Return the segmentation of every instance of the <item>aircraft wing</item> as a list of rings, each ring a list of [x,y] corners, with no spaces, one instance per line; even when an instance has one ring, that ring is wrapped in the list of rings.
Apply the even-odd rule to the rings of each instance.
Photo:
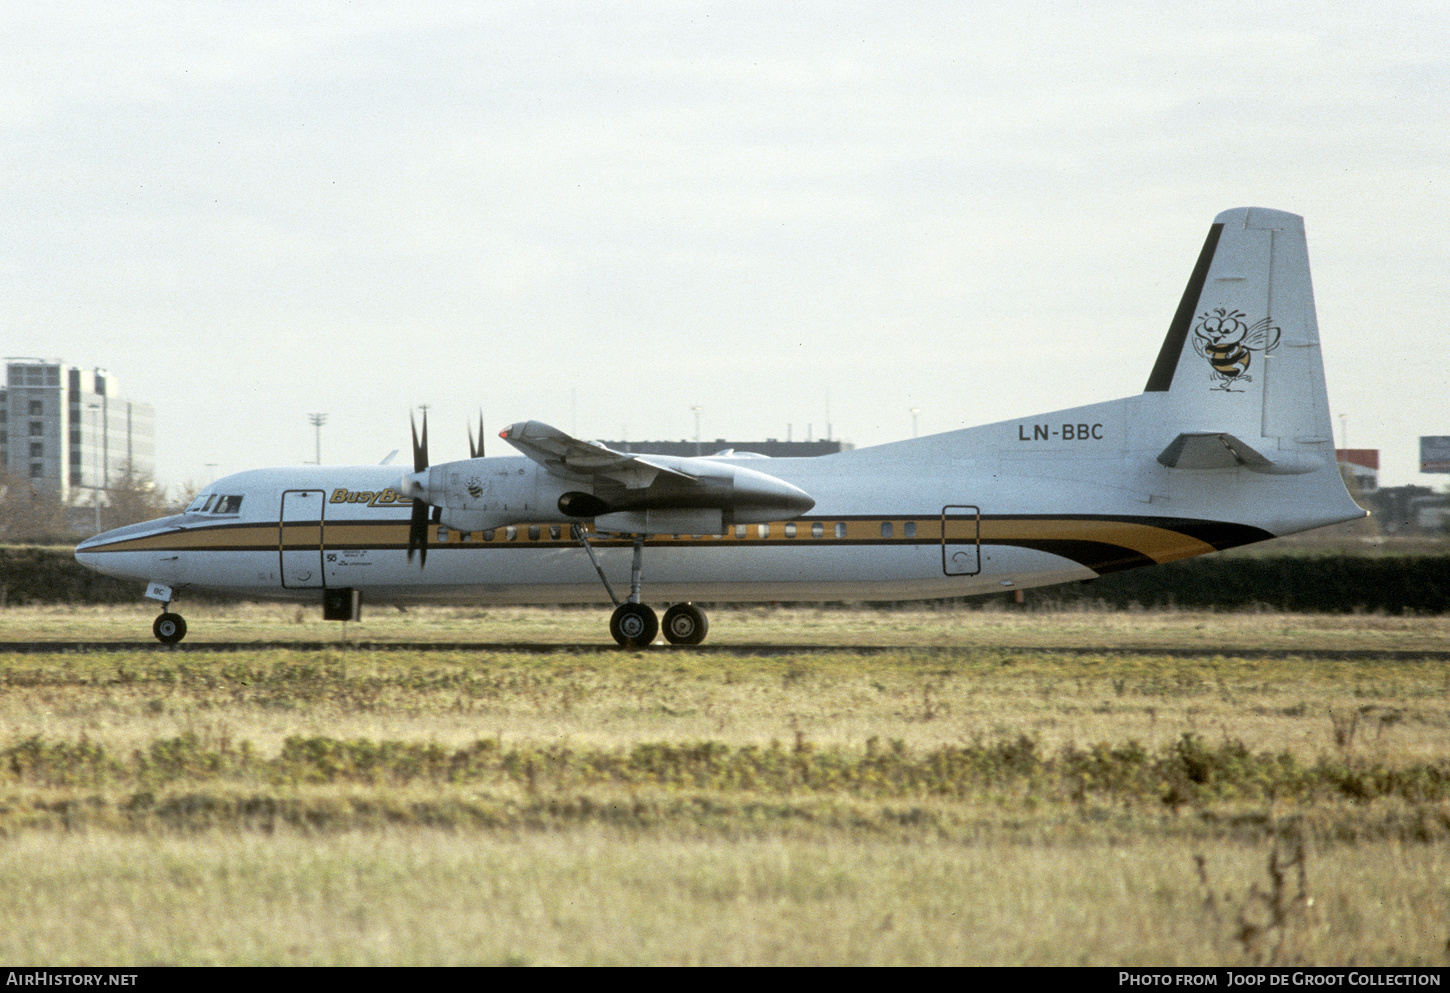
[[[814,506],[814,499],[795,485],[758,470],[721,459],[625,453],[578,439],[541,422],[529,421],[512,424],[499,434],[552,475],[567,480],[582,492],[565,493],[560,499],[560,509],[571,515],[594,517],[598,530],[641,533],[722,533],[727,524],[757,523],[799,516]]]
[[[654,457],[614,451],[600,444],[575,438],[549,425],[536,421],[514,423],[501,431],[500,436],[554,475],[574,481],[610,480],[632,490],[649,488],[662,473],[686,484],[700,480],[700,474],[680,465],[679,460]]]

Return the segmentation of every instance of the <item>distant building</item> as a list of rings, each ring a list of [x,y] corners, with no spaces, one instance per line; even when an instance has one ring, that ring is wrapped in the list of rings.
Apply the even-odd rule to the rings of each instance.
[[[1354,480],[1358,485],[1361,493],[1372,493],[1378,489],[1377,476],[1379,465],[1379,449],[1336,449],[1336,456],[1340,465]]]
[[[1450,473],[1450,436],[1420,436],[1420,473]]]
[[[53,494],[66,504],[91,504],[104,501],[106,488],[129,475],[150,479],[155,471],[154,408],[122,397],[115,377],[100,369],[88,370],[42,359],[9,358],[4,387],[0,389],[0,463],[13,479],[29,479],[33,487]]]
[[[853,447],[839,440],[822,440],[798,442],[769,439],[762,441],[729,441],[724,438],[711,441],[601,441],[600,443],[611,449],[638,454],[671,455],[680,456],[713,455],[728,451],[739,453],[754,453],[774,458],[791,457],[811,457],[838,453]]]
[[[1367,497],[1373,517],[1383,534],[1442,533],[1450,521],[1450,495],[1436,493],[1428,487],[1413,485],[1381,488]]]

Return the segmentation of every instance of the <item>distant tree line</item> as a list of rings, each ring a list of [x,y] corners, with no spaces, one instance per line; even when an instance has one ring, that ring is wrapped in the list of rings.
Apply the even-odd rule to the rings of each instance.
[[[81,490],[84,502],[64,503],[53,490],[35,485],[33,480],[15,475],[0,465],[0,544],[54,545],[74,543],[97,532],[97,520],[102,531],[157,518],[179,511],[191,498],[188,493],[179,505],[169,501],[165,491],[148,476],[133,473],[125,466],[101,492],[99,512],[90,502],[90,489]]]
[[[1369,556],[1339,555],[1210,556],[1111,574],[1091,581],[1025,591],[1026,605],[1098,603],[1111,608],[1172,608],[1222,610],[1269,609],[1293,612],[1323,613],[1444,614],[1450,607],[1450,555]]]
[[[1025,609],[1100,605],[1111,609],[1280,610],[1293,612],[1440,615],[1450,610],[1450,555],[1372,556],[1340,555],[1281,555],[1257,557],[1205,557],[1109,575],[1093,581],[1025,590],[1020,606]],[[0,547],[0,605],[82,603],[95,604],[136,602],[141,596],[145,583],[103,577],[77,564],[69,548]],[[948,606],[1019,605],[1013,594],[935,601]],[[236,599],[222,594],[187,593],[187,599],[224,602]],[[868,605],[880,609],[921,606],[916,602],[882,603]]]

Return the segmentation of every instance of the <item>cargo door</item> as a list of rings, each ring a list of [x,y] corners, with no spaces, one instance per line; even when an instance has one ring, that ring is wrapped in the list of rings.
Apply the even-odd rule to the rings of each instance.
[[[980,509],[975,505],[946,505],[942,511],[942,558],[944,574],[951,576],[975,575],[981,572],[980,538]]]

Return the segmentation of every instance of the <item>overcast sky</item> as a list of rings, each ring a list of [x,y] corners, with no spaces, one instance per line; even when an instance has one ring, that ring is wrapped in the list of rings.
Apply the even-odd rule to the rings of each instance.
[[[157,407],[158,478],[172,487],[241,469],[313,459],[312,411],[330,414],[321,439],[324,462],[408,461],[408,409],[428,403],[434,461],[467,456],[465,428],[483,408],[494,455],[513,451],[493,436],[510,421],[534,418],[590,438],[693,438],[697,405],[703,438],[837,437],[861,446],[911,436],[913,407],[922,435],[1140,392],[1213,215],[1252,204],[1305,215],[1335,427],[1352,446],[1382,449],[1381,484],[1446,482],[1417,472],[1419,434],[1450,434],[1443,285],[1450,252],[1450,9],[1443,3],[1150,2],[493,2],[47,2],[0,6],[0,352],[108,368],[128,395]]]

